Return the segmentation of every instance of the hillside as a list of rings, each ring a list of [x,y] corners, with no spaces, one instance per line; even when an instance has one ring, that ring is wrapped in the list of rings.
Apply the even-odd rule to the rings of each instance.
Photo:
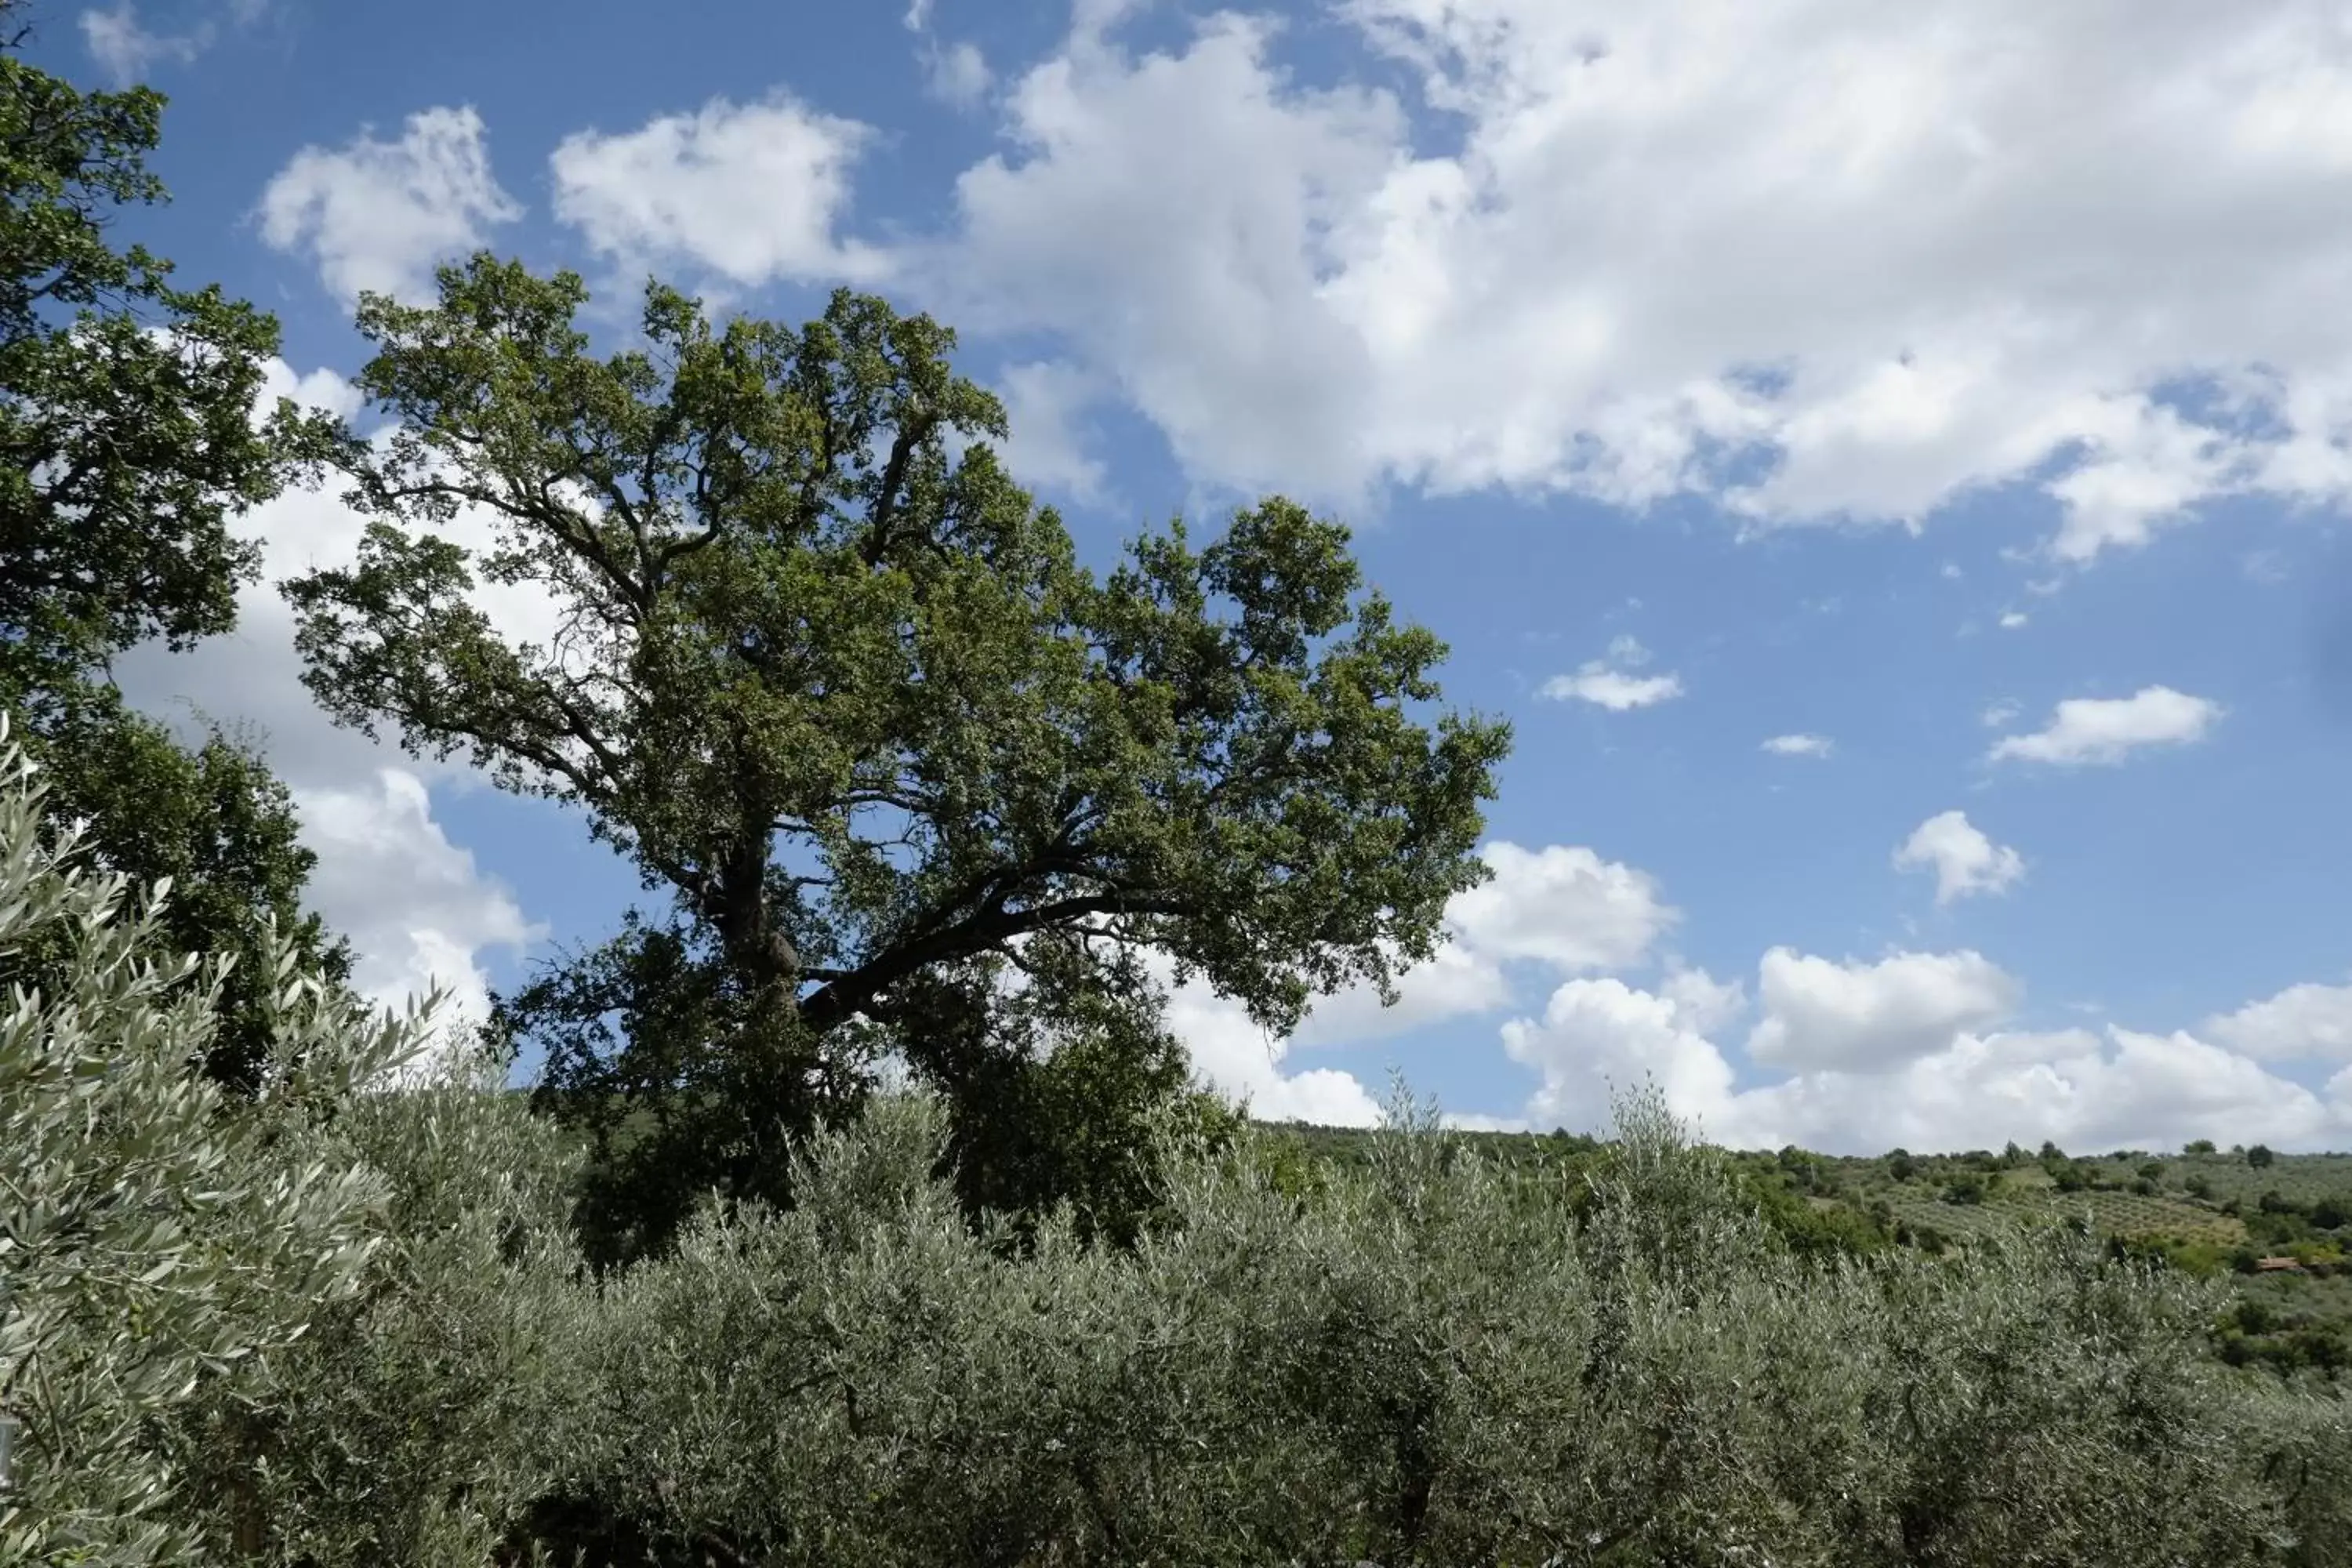
[[[1938,1253],[2003,1227],[2079,1223],[2123,1248],[2202,1278],[2233,1280],[2234,1306],[2215,1327],[2215,1352],[2233,1363],[2313,1370],[2332,1381],[2352,1370],[2352,1153],[2293,1154],[2204,1145],[2168,1153],[2126,1150],[2077,1157],[2049,1146],[2034,1153],[2012,1146],[2001,1152],[1836,1157],[1801,1150],[1723,1152],[1785,1236],[1804,1251],[1864,1251],[1902,1245]],[[1535,1175],[1553,1171],[1571,1178],[1601,1144],[1576,1134],[1464,1131],[1454,1135],[1477,1155]],[[1370,1131],[1290,1122],[1267,1124],[1278,1145],[1310,1162],[1360,1163],[1369,1150]]]

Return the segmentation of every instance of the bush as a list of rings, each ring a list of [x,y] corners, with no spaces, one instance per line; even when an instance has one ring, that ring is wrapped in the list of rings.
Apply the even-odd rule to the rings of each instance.
[[[1511,1177],[1402,1109],[1363,1168],[1333,1167],[1310,1194],[1276,1181],[1255,1132],[1225,1159],[1170,1158],[1171,1230],[1126,1256],[1082,1247],[1066,1218],[1041,1226],[1028,1258],[1009,1262],[963,1226],[952,1194],[930,1178],[947,1124],[936,1103],[899,1099],[804,1152],[794,1213],[703,1211],[677,1257],[615,1279],[568,1355],[582,1386],[561,1440],[572,1518],[683,1565],[699,1554],[780,1563],[1516,1562],[1918,1563],[2267,1562],[2304,1519],[2317,1521],[2300,1562],[2328,1563],[2335,1497],[2266,1483],[2265,1464],[2342,1468],[2341,1413],[2242,1386],[2202,1349],[2221,1301],[2213,1289],[2058,1231],[1992,1240],[1952,1256],[1794,1257],[1726,1160],[1685,1144],[1654,1100],[1635,1100],[1614,1144],[1576,1181]]]
[[[433,1002],[400,1019],[370,1019],[348,994],[295,969],[296,942],[269,932],[269,1061],[252,1101],[227,1097],[201,1070],[219,1017],[224,965],[157,951],[164,885],[126,914],[124,880],[77,866],[73,837],[43,847],[38,782],[0,723],[0,956],[32,942],[62,957],[68,991],[16,993],[0,1029],[0,1402],[18,1418],[12,1490],[0,1499],[0,1563],[179,1563],[232,1556],[289,1563],[478,1563],[524,1500],[540,1490],[526,1440],[551,1363],[531,1352],[577,1294],[562,1228],[565,1158],[470,1062],[425,1072]]]
[[[276,1362],[327,1306],[353,1295],[379,1244],[373,1222],[385,1194],[367,1172],[321,1159],[311,1109],[397,1060],[405,1042],[396,1030],[350,1031],[318,983],[291,973],[291,943],[275,942],[275,1068],[258,1103],[240,1115],[195,1070],[212,1039],[225,965],[152,951],[168,884],[153,889],[126,921],[123,880],[73,865],[76,835],[43,846],[40,784],[0,720],[0,955],[35,946],[63,954],[64,994],[16,989],[0,1021],[0,1228],[8,1265],[0,1283],[0,1403],[19,1421],[7,1510],[0,1516],[0,1561],[145,1563],[182,1560],[237,1506],[236,1497],[191,1498],[184,1487],[191,1426],[269,1394]]]
[[[2204,1351],[2220,1290],[2063,1229],[2000,1231],[1946,1254],[1797,1247],[1722,1154],[1690,1145],[1653,1093],[1623,1105],[1618,1140],[1563,1167],[1506,1168],[1404,1102],[1359,1164],[1299,1171],[1293,1144],[1244,1128],[1228,1148],[1163,1128],[1155,1209],[1130,1251],[1085,1244],[1067,1208],[1046,1213],[1018,1248],[1002,1224],[974,1229],[942,1164],[951,1124],[936,1099],[884,1095],[862,1121],[795,1152],[791,1212],[704,1203],[674,1256],[593,1280],[560,1226],[573,1162],[476,1058],[387,1084],[423,1043],[423,1015],[373,1024],[279,957],[272,1068],[252,1106],[225,1105],[194,1071],[209,1019],[197,967],[142,957],[152,921],[114,920],[118,891],[43,857],[20,769],[0,795],[0,940],[47,924],[77,933],[69,995],[20,998],[0,1033],[0,1219],[10,1251],[0,1391],[25,1420],[18,1489],[0,1511],[0,1563],[259,1562],[291,1568],[545,1562],[783,1564],[1505,1563],[1941,1564],[2345,1563],[2352,1451],[2343,1405],[2297,1385],[2231,1373]]]

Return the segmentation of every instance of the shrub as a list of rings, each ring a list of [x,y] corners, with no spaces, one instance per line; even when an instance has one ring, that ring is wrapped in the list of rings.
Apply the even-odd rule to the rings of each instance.
[[[379,1244],[373,1222],[386,1194],[371,1173],[321,1158],[311,1110],[397,1062],[408,1043],[400,1029],[352,1030],[323,985],[291,972],[292,944],[273,932],[275,1059],[258,1103],[237,1115],[194,1069],[211,1041],[225,965],[152,951],[168,884],[156,886],[125,919],[124,881],[73,864],[77,835],[43,845],[40,784],[0,721],[0,960],[35,944],[64,954],[62,994],[15,988],[0,1021],[0,1237],[8,1268],[0,1280],[0,1404],[18,1420],[11,1490],[0,1517],[0,1561],[144,1563],[184,1560],[216,1525],[240,1526],[236,1496],[193,1496],[185,1486],[193,1426],[255,1405],[271,1392],[276,1362],[327,1306],[353,1295]]]
[[[572,1517],[670,1562],[867,1563],[1509,1562],[1921,1563],[2266,1562],[2305,1529],[2304,1563],[2329,1562],[2336,1497],[2264,1480],[2290,1463],[2322,1479],[2341,1472],[2344,1429],[2330,1407],[2242,1386],[2202,1349],[2221,1302],[2214,1289],[2062,1232],[2004,1235],[1950,1256],[1793,1257],[1729,1161],[1685,1144],[1654,1100],[1625,1107],[1620,1139],[1575,1180],[1510,1176],[1402,1108],[1360,1168],[1333,1167],[1310,1192],[1276,1180],[1254,1131],[1228,1157],[1169,1159],[1171,1228],[1126,1256],[1082,1247],[1066,1216],[1041,1225],[1028,1257],[1008,1261],[962,1224],[952,1193],[933,1181],[945,1113],[923,1099],[884,1100],[866,1122],[804,1151],[793,1213],[705,1208],[676,1257],[614,1279],[566,1357],[583,1384],[560,1442]]]
[[[545,1336],[582,1298],[562,1227],[570,1161],[477,1060],[427,1061],[434,1004],[372,1021],[351,995],[296,970],[297,943],[270,931],[269,1060],[253,1100],[227,1097],[200,1070],[220,1013],[222,964],[156,951],[163,885],[126,915],[123,880],[79,867],[72,837],[43,847],[39,784],[0,725],[0,963],[29,941],[62,956],[63,993],[16,992],[0,1032],[0,1405],[19,1418],[13,1490],[0,1498],[0,1562],[142,1563],[236,1558],[294,1563],[477,1564],[541,1483],[529,1440],[552,1379]]]

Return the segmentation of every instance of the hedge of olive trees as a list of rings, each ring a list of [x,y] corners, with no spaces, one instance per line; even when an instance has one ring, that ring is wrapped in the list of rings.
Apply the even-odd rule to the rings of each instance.
[[[940,1172],[940,1107],[902,1097],[803,1150],[792,1212],[705,1209],[673,1257],[594,1279],[565,1230],[573,1158],[462,1052],[424,1068],[426,1017],[382,1022],[282,963],[271,1073],[253,1104],[225,1101],[199,1075],[215,973],[152,953],[153,905],[39,843],[37,785],[12,752],[0,785],[0,952],[65,931],[76,954],[69,994],[12,996],[0,1036],[0,1404],[21,1424],[0,1511],[0,1563],[484,1565],[491,1562],[857,1564],[2194,1564],[2352,1563],[2352,1414],[2341,1401],[2230,1372],[2208,1354],[2209,1290],[2062,1234],[1959,1253],[1825,1262],[1794,1256],[1652,1100],[1629,1101],[1612,1152],[1586,1175],[1529,1180],[1470,1159],[1408,1106],[1364,1170],[1282,1168],[1245,1136],[1237,1151],[1167,1146],[1165,1219],[1129,1252],[1080,1247],[1068,1223],[975,1235]]]

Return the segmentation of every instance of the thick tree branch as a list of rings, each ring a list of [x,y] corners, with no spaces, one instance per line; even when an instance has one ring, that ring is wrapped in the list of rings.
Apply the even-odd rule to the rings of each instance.
[[[997,910],[980,913],[928,936],[896,944],[802,999],[800,1018],[814,1033],[822,1034],[843,1023],[889,987],[931,965],[981,953],[1019,936],[1103,914],[1181,916],[1195,912],[1189,901],[1172,896],[1118,891],[1060,900],[1019,910]]]

